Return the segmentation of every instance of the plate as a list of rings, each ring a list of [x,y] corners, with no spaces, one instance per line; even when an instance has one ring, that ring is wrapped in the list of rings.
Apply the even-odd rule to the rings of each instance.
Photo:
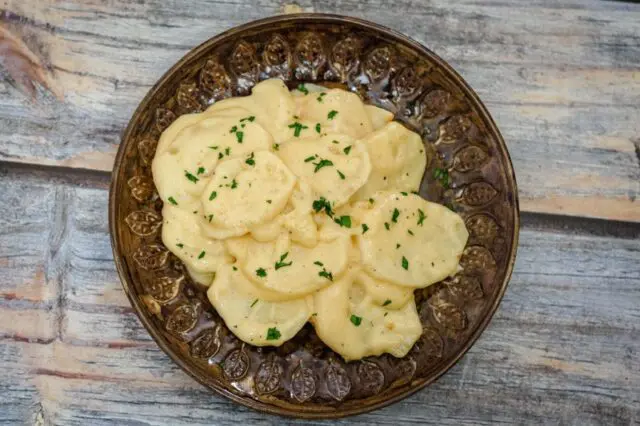
[[[434,381],[460,359],[487,326],[504,293],[515,261],[519,224],[518,197],[514,172],[503,138],[478,96],[448,64],[428,49],[405,36],[371,22],[336,15],[302,14],[274,17],[245,24],[218,35],[189,52],[161,78],[142,101],[126,129],[115,162],[109,200],[109,218],[114,257],[123,287],[144,326],[162,349],[189,375],[218,394],[259,411],[308,418],[334,418],[368,411],[399,400]],[[392,111],[397,119],[421,135],[430,155],[419,195],[448,206],[462,215],[471,235],[461,260],[462,271],[456,276],[415,293],[423,330],[422,336],[406,357],[400,359],[385,355],[347,363],[322,343],[309,324],[280,348],[259,348],[243,343],[228,330],[199,287],[189,277],[183,264],[162,245],[162,204],[153,185],[150,166],[160,134],[180,115],[200,111],[226,97],[248,95],[255,83],[268,78],[282,78],[292,89],[302,81],[344,88],[358,93],[366,102]]]

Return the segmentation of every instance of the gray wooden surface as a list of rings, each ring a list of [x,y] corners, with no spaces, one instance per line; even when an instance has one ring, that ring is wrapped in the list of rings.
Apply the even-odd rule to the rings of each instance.
[[[640,425],[640,200],[640,4],[608,1],[467,1],[299,0],[299,10],[355,15],[392,27],[421,41],[454,65],[484,99],[508,142],[521,190],[523,222],[517,263],[509,289],[491,325],[460,363],[430,387],[393,406],[336,423],[371,425],[425,424],[442,425],[515,424]],[[110,170],[121,132],[134,108],[157,78],[189,49],[222,30],[253,19],[297,9],[295,5],[276,0],[179,0],[102,1],[6,0],[0,3],[0,375],[0,424],[76,425],[287,424],[296,422],[256,413],[210,394],[179,370],[148,336],[127,302],[113,265],[107,226],[107,196]]]

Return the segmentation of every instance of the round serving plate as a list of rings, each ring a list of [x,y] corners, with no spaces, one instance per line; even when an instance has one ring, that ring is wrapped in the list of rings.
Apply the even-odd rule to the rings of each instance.
[[[515,260],[519,223],[518,198],[514,173],[504,141],[485,107],[464,80],[438,56],[418,43],[394,31],[364,20],[332,15],[300,14],[274,17],[245,24],[218,35],[192,50],[166,73],[141,102],[123,136],[114,167],[109,206],[110,229],[115,260],[122,284],[139,318],[160,347],[193,378],[223,396],[260,411],[309,418],[333,418],[365,412],[399,400],[434,381],[461,358],[486,327],[504,294]],[[464,217],[470,236],[461,261],[461,271],[454,277],[416,292],[416,301],[423,326],[422,336],[405,358],[382,355],[348,363],[322,343],[308,324],[291,340],[277,348],[257,348],[242,342],[229,331],[200,288],[191,280],[183,264],[165,248],[161,239],[162,205],[154,186],[150,166],[160,134],[180,115],[200,111],[223,98],[248,95],[255,83],[268,78],[282,78],[291,89],[306,81],[358,92],[364,101],[392,111],[397,119],[421,135],[430,157],[419,195],[450,207]]]

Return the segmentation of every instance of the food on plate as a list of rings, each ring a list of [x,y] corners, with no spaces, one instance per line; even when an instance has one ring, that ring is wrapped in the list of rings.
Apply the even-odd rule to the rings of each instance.
[[[427,154],[420,136],[393,120],[392,114],[378,107],[364,104],[354,92],[303,84],[291,92],[281,80],[273,79],[256,84],[251,95],[218,101],[202,113],[181,116],[162,133],[152,165],[153,179],[164,204],[162,238],[165,246],[183,262],[194,281],[207,288],[207,296],[232,333],[245,342],[258,346],[279,346],[294,336],[309,321],[322,341],[348,361],[388,353],[399,358],[406,354],[423,333],[414,298],[414,290],[426,287],[456,273],[468,236],[462,217],[443,206],[426,201],[417,194],[427,163]]]

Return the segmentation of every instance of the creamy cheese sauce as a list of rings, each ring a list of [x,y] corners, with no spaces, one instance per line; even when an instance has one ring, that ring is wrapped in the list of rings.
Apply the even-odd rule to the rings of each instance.
[[[461,217],[445,207],[426,201],[411,192],[418,190],[428,160],[421,137],[393,120],[392,113],[363,103],[355,93],[310,85],[291,91],[278,79],[258,83],[250,96],[219,101],[202,113],[185,115],[177,119],[160,137],[152,168],[155,185],[164,203],[162,237],[165,246],[183,262],[194,280],[207,287],[207,296],[232,333],[245,342],[259,346],[278,346],[290,339],[308,322],[312,323],[320,339],[347,360],[388,353],[399,358],[405,355],[423,332],[412,293],[456,273],[468,234]]]

